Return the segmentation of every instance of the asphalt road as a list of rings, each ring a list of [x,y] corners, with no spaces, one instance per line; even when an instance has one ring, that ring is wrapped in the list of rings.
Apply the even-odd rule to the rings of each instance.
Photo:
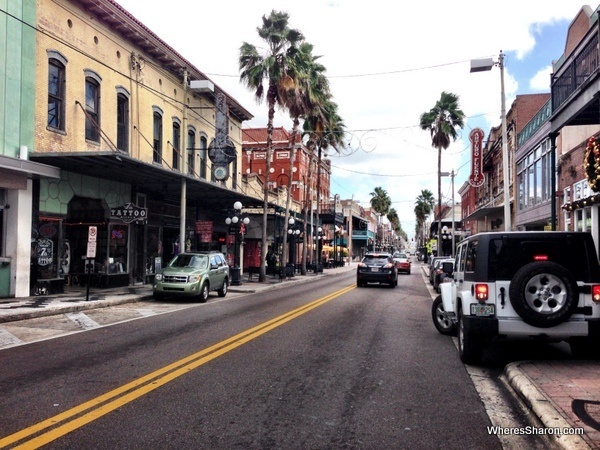
[[[378,287],[355,288],[354,273],[265,293],[217,300],[172,312],[0,351],[0,448],[24,444],[23,448],[116,449],[242,449],[434,448],[457,449],[502,448],[498,437],[487,432],[491,421],[465,367],[457,357],[452,339],[437,333],[430,319],[431,297],[418,272],[400,277],[398,288]]]

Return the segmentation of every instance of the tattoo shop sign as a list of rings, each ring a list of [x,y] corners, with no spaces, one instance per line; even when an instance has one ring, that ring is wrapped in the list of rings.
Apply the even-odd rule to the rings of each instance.
[[[113,208],[111,208],[111,219],[119,219],[126,223],[130,223],[134,222],[138,223],[142,223],[146,221],[148,215],[147,208],[143,208],[136,205],[132,203],[127,203],[127,204]]]

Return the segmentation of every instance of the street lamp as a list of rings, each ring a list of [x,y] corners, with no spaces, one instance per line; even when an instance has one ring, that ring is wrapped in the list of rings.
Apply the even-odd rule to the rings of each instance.
[[[452,198],[452,247],[451,256],[454,257],[455,247],[455,208],[454,185],[454,180],[455,174],[453,169],[452,172],[441,172],[440,175],[443,176],[451,176]]]
[[[288,220],[289,226],[288,231],[287,231],[290,238],[290,243],[289,241],[290,247],[289,258],[288,262],[291,264],[294,264],[294,268],[295,268],[297,257],[296,246],[295,248],[297,239],[301,233],[299,228],[295,227],[294,228],[295,220],[293,217],[290,217],[289,222]]]
[[[234,211],[232,217],[227,217],[224,222],[228,225],[233,225],[233,231],[230,226],[229,234],[234,234],[235,238],[234,243],[234,265],[231,269],[231,285],[238,286],[242,284],[241,279],[241,273],[239,253],[239,245],[241,241],[243,244],[243,237],[245,233],[245,229],[251,220],[247,217],[241,217],[241,211],[243,207],[241,201],[236,201],[233,206]]]
[[[504,74],[504,54],[500,51],[498,62],[494,62],[492,58],[471,60],[471,73],[491,70],[494,65],[498,65],[500,69],[501,85],[501,108],[502,130],[502,148],[503,170],[504,198],[504,216],[505,230],[508,231],[512,230],[510,207],[510,189],[508,151],[506,115],[505,97]]]
[[[451,237],[449,232],[449,228],[447,226],[443,226],[441,230],[442,240],[441,249],[442,251],[437,255],[440,256],[447,256],[445,249],[447,248],[447,243],[450,241]]]

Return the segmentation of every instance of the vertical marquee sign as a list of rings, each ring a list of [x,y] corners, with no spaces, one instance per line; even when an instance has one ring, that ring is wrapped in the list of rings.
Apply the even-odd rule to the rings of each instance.
[[[469,184],[474,187],[479,187],[483,185],[485,178],[483,171],[483,158],[482,145],[484,137],[484,133],[482,129],[476,128],[471,131],[469,137],[471,144],[472,151],[471,156],[471,173],[469,177]]]

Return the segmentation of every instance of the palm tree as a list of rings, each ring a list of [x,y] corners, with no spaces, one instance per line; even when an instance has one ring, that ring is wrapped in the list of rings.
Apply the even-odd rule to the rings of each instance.
[[[417,235],[421,237],[421,243],[424,244],[425,238],[423,228],[426,219],[432,211],[435,201],[433,194],[430,190],[422,190],[420,195],[417,198],[415,204],[415,213],[417,225],[415,230]]]
[[[373,192],[370,193],[371,199],[370,201],[371,207],[378,215],[377,238],[380,243],[381,241],[381,227],[380,220],[381,216],[388,214],[391,206],[391,200],[386,190],[380,187],[376,187]]]
[[[316,185],[316,201],[317,205],[316,216],[316,222],[318,226],[319,220],[321,185],[321,170],[322,152],[330,149],[337,150],[344,147],[344,132],[345,126],[341,118],[338,113],[338,105],[332,100],[328,88],[326,92],[321,92],[322,98],[318,99],[311,111],[305,118],[304,124],[304,132],[307,137],[308,135],[307,146],[311,155],[311,166],[314,159],[314,150],[317,149],[318,155],[316,163],[317,167]],[[316,263],[320,263],[320,256],[317,252]],[[309,181],[312,176],[310,169],[309,171]]]
[[[266,95],[266,100],[268,107],[266,167],[264,190],[262,241],[263,252],[267,246],[268,199],[270,179],[270,169],[273,149],[272,144],[273,122],[276,105],[283,106],[282,93],[294,87],[294,81],[290,74],[290,61],[297,52],[297,46],[305,39],[299,30],[289,28],[288,24],[289,14],[272,10],[269,16],[262,16],[262,26],[257,28],[258,35],[268,45],[265,54],[260,54],[254,45],[244,42],[240,48],[239,65],[241,82],[254,91],[257,101],[261,101],[264,94],[264,83],[266,79],[268,85]],[[259,281],[265,281],[266,277],[265,257],[261,257]]]
[[[288,250],[287,245],[287,236],[291,201],[292,177],[295,159],[294,149],[296,144],[300,122],[300,117],[306,115],[314,106],[318,97],[322,95],[321,91],[328,91],[328,82],[324,75],[326,68],[315,61],[320,57],[312,55],[313,45],[304,41],[299,47],[295,57],[291,60],[290,73],[294,80],[294,88],[285,90],[281,95],[292,119],[293,126],[288,146],[290,150],[290,175],[288,179],[285,217],[283,237],[283,260],[287,261]],[[302,274],[306,275],[306,263],[303,264]],[[304,262],[307,257],[302,257]],[[303,250],[307,247],[305,243]]]
[[[437,148],[438,152],[438,227],[437,231],[438,253],[439,255],[441,238],[441,221],[442,209],[441,186],[441,155],[442,149],[447,149],[452,141],[456,141],[459,135],[458,130],[463,128],[465,115],[459,107],[459,98],[457,95],[443,91],[440,98],[435,105],[430,111],[423,113],[420,117],[420,127],[424,130],[429,131],[432,139],[432,147]]]

